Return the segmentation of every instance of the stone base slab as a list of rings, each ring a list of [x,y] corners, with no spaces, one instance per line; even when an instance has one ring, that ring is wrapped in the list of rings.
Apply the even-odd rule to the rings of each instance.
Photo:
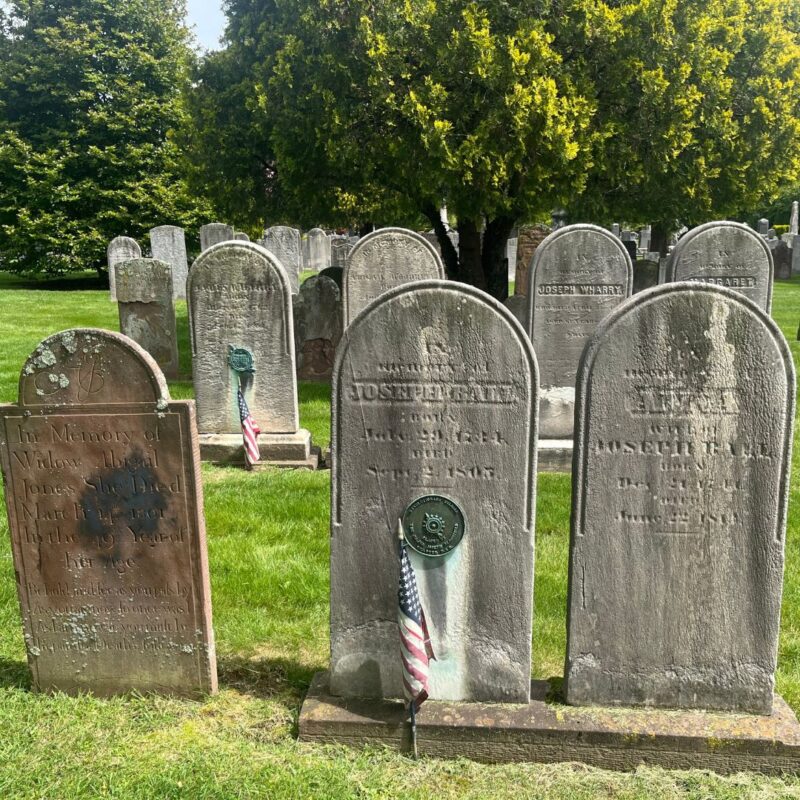
[[[303,428],[294,433],[278,434],[259,434],[258,443],[261,459],[260,466],[277,466],[289,468],[316,469],[319,461],[319,449],[311,447],[311,433]],[[221,465],[244,465],[242,434],[199,434],[201,460]]]
[[[572,469],[573,439],[543,439],[538,440],[537,472],[565,472],[570,473]]]
[[[787,703],[776,694],[772,716],[761,716],[716,712],[570,707],[553,700],[549,681],[533,681],[531,703],[520,705],[426,701],[417,714],[417,745],[420,756],[443,758],[465,757],[484,763],[525,762],[580,762],[605,769],[632,770],[641,764],[674,769],[708,769],[724,774],[747,770],[770,774],[800,773],[800,725]],[[316,673],[302,707],[299,720],[299,737],[302,741],[357,746],[383,744],[407,753],[410,748],[410,730],[401,701],[336,698],[328,694],[328,673]]]

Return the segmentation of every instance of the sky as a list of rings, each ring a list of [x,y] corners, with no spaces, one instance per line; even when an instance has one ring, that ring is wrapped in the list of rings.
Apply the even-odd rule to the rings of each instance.
[[[193,29],[197,39],[203,49],[219,49],[219,39],[223,32],[225,24],[225,17],[221,9],[222,0],[188,0],[188,23]]]

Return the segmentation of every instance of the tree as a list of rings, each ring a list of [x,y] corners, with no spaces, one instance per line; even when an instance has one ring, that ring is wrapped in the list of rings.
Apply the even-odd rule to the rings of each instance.
[[[140,239],[149,228],[162,223],[195,224],[204,214],[204,204],[189,194],[182,176],[181,154],[172,134],[186,116],[180,98],[192,58],[183,0],[125,0],[12,0],[0,19],[0,268],[13,271],[55,273],[92,268],[103,271],[108,240],[123,233]]]
[[[449,277],[482,287],[501,299],[507,295],[504,247],[513,225],[564,206],[574,220],[656,222],[664,231],[678,219],[694,221],[733,213],[773,193],[800,164],[800,53],[796,28],[776,0],[532,0],[332,0],[228,1],[227,62],[250,91],[249,124],[261,131],[258,148],[271,164],[257,208],[294,218],[335,223],[343,214],[385,224],[416,214],[424,216],[438,233]],[[458,221],[460,253],[451,246],[437,211],[443,201]]]

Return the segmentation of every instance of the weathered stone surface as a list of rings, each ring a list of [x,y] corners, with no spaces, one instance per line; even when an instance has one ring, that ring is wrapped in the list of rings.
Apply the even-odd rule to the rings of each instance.
[[[298,378],[304,380],[319,380],[330,381],[334,364],[336,348],[341,337],[342,323],[341,293],[334,280],[321,275],[308,278],[300,288],[299,294],[294,304],[294,328],[297,371]]]
[[[170,400],[164,377],[148,354],[132,341],[116,333],[92,329],[74,329],[54,335],[40,344],[23,367],[19,387],[19,405],[0,406],[0,446],[14,562],[29,664],[35,690],[108,695],[134,690],[192,695],[216,691],[216,673],[194,402]]]
[[[373,232],[359,240],[350,253],[343,274],[343,303],[345,328],[372,301],[389,289],[406,283],[428,279],[445,278],[444,267],[436,249],[419,234],[400,228],[384,228]]]
[[[507,240],[506,249],[507,270],[508,280],[510,284],[515,281],[517,259],[518,239],[516,236]]]
[[[632,264],[620,240],[599,226],[578,224],[564,227],[550,234],[537,249],[530,268],[532,290],[529,296],[529,332],[538,358],[541,387],[574,387],[578,364],[583,349],[599,322],[631,294],[633,277]],[[543,426],[542,435],[548,435]]]
[[[255,371],[246,388],[245,395],[250,411],[264,434],[297,432],[299,425],[293,339],[292,306],[290,287],[285,271],[273,255],[255,243],[225,242],[202,253],[193,264],[187,284],[193,347],[193,377],[197,403],[198,427],[201,434],[241,434],[237,397],[238,375],[228,364],[229,347],[248,349],[253,354]]]
[[[800,204],[796,201],[792,201],[789,229],[789,235],[797,236],[800,232],[798,229],[798,224],[800,221]]]
[[[681,238],[671,255],[668,265],[667,281],[695,281],[721,286],[739,291],[769,313],[771,306],[773,279],[773,262],[769,245],[748,226],[737,222],[721,221],[706,223],[691,230]]]
[[[294,228],[285,226],[273,226],[264,231],[263,246],[271,253],[276,256],[289,278],[292,294],[297,294],[299,290],[299,279],[302,266],[300,231]]]
[[[659,270],[659,263],[660,259],[653,260],[647,259],[640,259],[635,262],[633,268],[633,294],[637,293],[654,286],[658,284]]]
[[[760,235],[765,236],[767,235],[770,228],[769,224],[769,220],[765,218],[758,219],[757,227],[757,231]]]
[[[778,280],[789,280],[791,277],[792,251],[786,241],[780,241],[771,249],[773,261],[774,278]]]
[[[203,252],[216,244],[233,240],[234,238],[234,230],[232,226],[222,223],[214,223],[205,224],[199,229],[201,250]]]
[[[320,277],[327,277],[334,281],[341,293],[343,276],[343,267],[333,266],[322,270],[319,274]]]
[[[238,241],[242,241],[249,242],[250,240],[249,235],[243,232],[235,232],[233,238],[234,240]]]
[[[411,502],[425,494],[443,494],[462,507],[467,528],[459,545],[442,559],[411,554],[437,660],[431,662],[431,697],[526,702],[529,695],[535,498],[537,381],[535,356],[526,334],[510,313],[493,299],[472,287],[436,280],[396,287],[379,297],[344,333],[334,369],[332,443],[331,638],[332,686],[334,693],[347,696],[398,697],[403,693],[397,629],[397,519]]]
[[[137,259],[117,264],[115,268],[120,330],[125,335],[134,340],[152,356],[166,376],[172,378],[177,377],[179,368],[175,312],[173,300],[173,269],[168,263],[150,259]]]
[[[553,231],[550,227],[540,224],[528,227],[521,227],[518,232],[517,243],[517,253],[514,294],[528,296],[528,270],[534,254],[539,245]]]
[[[180,227],[168,225],[153,228],[149,233],[151,253],[153,259],[169,264],[172,270],[173,299],[186,299],[186,280],[188,273],[188,264],[184,230]]]
[[[526,297],[522,295],[510,295],[503,303],[511,312],[524,328],[527,330],[528,303]]]
[[[120,236],[112,240],[109,244],[107,250],[107,260],[109,283],[109,292],[110,300],[116,302],[117,298],[116,294],[115,279],[115,265],[124,261],[141,258],[141,249],[137,242],[130,237]]]
[[[800,245],[799,245],[792,248],[792,257],[791,274],[794,275],[800,274]]]
[[[795,398],[794,364],[783,335],[764,312],[737,293],[710,284],[667,284],[638,295],[603,322],[584,353],[578,383],[570,569],[566,696],[570,704],[638,705],[729,710],[769,714],[772,707],[783,572],[785,522]]]
[[[331,240],[331,267],[336,268],[343,269],[353,245],[346,237],[336,237]]]
[[[331,266],[331,241],[323,229],[317,228],[313,228],[307,234],[303,240],[304,248],[304,269],[308,270],[319,271]]]

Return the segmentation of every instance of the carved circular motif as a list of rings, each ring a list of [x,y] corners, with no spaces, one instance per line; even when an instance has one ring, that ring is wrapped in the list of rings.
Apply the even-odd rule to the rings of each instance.
[[[460,543],[465,531],[465,521],[463,513],[459,506],[449,498],[439,495],[427,495],[414,500],[405,510],[402,519],[405,538],[409,546],[422,555],[432,557],[440,557],[450,552]]]

